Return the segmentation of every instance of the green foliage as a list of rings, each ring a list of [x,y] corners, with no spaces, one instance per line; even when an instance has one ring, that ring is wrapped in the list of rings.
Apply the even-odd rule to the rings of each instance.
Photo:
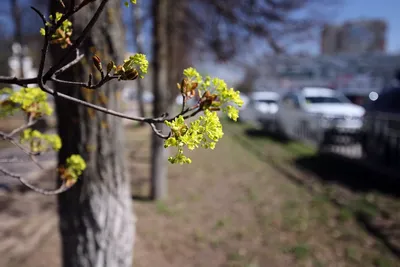
[[[127,71],[134,69],[138,71],[139,73],[140,78],[141,78],[145,77],[142,75],[147,74],[148,68],[149,63],[148,62],[145,55],[143,54],[137,53],[134,55],[129,57],[128,59],[124,60],[123,68]]]
[[[217,113],[206,110],[203,117],[202,115],[196,120],[187,125],[182,115],[170,122],[164,122],[171,128],[172,136],[166,140],[164,146],[165,148],[173,146],[178,148],[176,155],[167,159],[172,163],[191,163],[191,159],[183,155],[183,148],[186,147],[191,150],[200,147],[214,149],[217,141],[223,136],[222,127]]]
[[[14,114],[17,110],[21,109],[25,112],[31,115],[35,118],[39,117],[43,115],[52,115],[53,109],[49,105],[47,101],[47,94],[39,88],[22,88],[18,91],[14,92],[11,88],[5,88],[0,91],[0,95],[7,95],[6,99],[0,103],[0,117]]]
[[[59,28],[57,28],[54,34],[52,34],[50,43],[55,44],[60,44],[61,48],[66,48],[70,45],[72,44],[70,40],[70,38],[72,34],[72,22],[68,20],[64,20]],[[55,20],[51,14],[49,18],[51,22],[47,22],[45,26],[51,27],[55,24],[62,18],[63,14],[59,12],[56,12],[56,15]],[[46,32],[44,28],[40,28],[40,34],[44,36],[46,35]]]
[[[228,89],[227,85],[223,80],[216,78],[212,78],[208,76],[203,80],[202,76],[193,68],[186,68],[183,73],[185,77],[182,82],[178,86],[182,94],[189,98],[195,96],[197,88],[198,94],[201,97],[198,104],[198,111],[204,111],[204,115],[200,116],[188,125],[183,116],[179,116],[172,121],[165,121],[166,125],[171,129],[171,136],[164,142],[164,147],[177,147],[177,153],[168,159],[170,163],[191,163],[191,159],[187,157],[183,154],[183,150],[186,146],[190,150],[200,147],[214,149],[217,142],[223,137],[222,125],[218,116],[217,111],[221,110],[229,116],[232,120],[236,121],[238,117],[238,108],[244,103],[240,98],[240,94],[232,88]]]
[[[14,91],[10,88],[4,88],[0,90],[0,95],[7,97],[0,104],[0,116],[12,115],[16,111],[21,110],[25,112],[33,118],[36,118],[45,115],[51,115],[53,111],[47,101],[47,94],[39,88],[22,88],[18,91]],[[46,152],[52,149],[56,151],[60,150],[62,146],[61,138],[55,134],[48,134],[42,133],[37,130],[30,129],[26,129],[20,133],[20,144],[28,144],[31,152],[34,153]],[[71,155],[66,161],[66,166],[59,168],[61,178],[66,180],[66,185],[71,186],[73,185],[86,167],[86,164],[80,155]]]
[[[83,172],[86,168],[86,164],[84,160],[80,155],[74,154],[73,153],[66,161],[66,162],[65,166],[62,166],[58,169],[60,173],[62,179],[66,181],[66,185],[69,187],[76,183],[79,177]]]
[[[125,1],[124,4],[126,7],[129,7],[129,2],[127,1]],[[131,0],[129,1],[133,4],[136,4],[138,2],[135,0]]]
[[[61,140],[59,136],[55,134],[44,134],[36,130],[29,129],[25,129],[21,134],[20,139],[20,143],[22,144],[29,143],[31,151],[35,153],[39,152],[43,152],[47,151],[51,149],[58,151],[61,147],[62,145]]]
[[[143,78],[146,73],[147,75],[148,67],[149,63],[144,54],[137,53],[134,55],[129,57],[128,59],[124,60],[124,61],[123,65],[116,66],[114,62],[110,61],[107,65],[107,73],[110,73],[113,69],[114,71],[114,75],[115,75],[119,76],[117,80],[134,80],[139,77]]]

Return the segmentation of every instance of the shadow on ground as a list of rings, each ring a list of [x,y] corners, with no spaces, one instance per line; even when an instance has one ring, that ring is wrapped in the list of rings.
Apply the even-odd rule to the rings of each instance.
[[[281,135],[277,133],[272,133],[267,131],[267,130],[251,128],[252,129],[246,129],[245,131],[246,135],[247,135],[252,138],[268,138],[276,142],[284,143],[288,143],[289,141],[288,139]]]
[[[364,193],[369,192],[378,192],[398,198],[400,197],[400,179],[396,180],[391,177],[373,171],[359,164],[357,164],[351,161],[332,154],[321,154],[313,156],[299,158],[294,161],[296,165],[313,173],[324,183],[336,183],[346,187],[355,192],[360,192]]]
[[[371,192],[378,192],[398,198],[400,197],[400,177],[390,177],[387,175],[373,171],[365,166],[349,159],[330,153],[325,153],[308,156],[297,157],[294,162],[296,166],[313,173],[319,179],[324,183],[334,183],[339,184],[355,192],[360,192],[364,193]],[[267,138],[274,142],[284,144],[288,144],[290,141],[286,138],[280,135],[257,129],[245,129],[245,134],[251,138]]]
[[[259,145],[254,143],[247,138],[240,137],[240,134],[234,134],[234,138],[256,156],[297,184],[303,186],[311,192],[320,194],[320,190],[315,191],[315,187],[318,183],[323,188],[327,189],[334,184],[338,194],[333,197],[329,197],[332,203],[342,208],[349,208],[348,204],[352,206],[351,199],[356,199],[366,195],[368,193],[379,193],[387,196],[391,198],[393,203],[397,202],[400,196],[400,180],[374,171],[367,167],[354,161],[335,154],[322,154],[314,153],[311,155],[299,155],[292,157],[292,161],[286,161],[281,159],[276,155],[264,149],[260,149]],[[377,238],[400,259],[400,242],[398,217],[397,210],[382,210],[378,208],[373,216],[360,207],[353,212],[357,221],[361,225],[371,234]],[[244,132],[250,139],[259,138],[264,138],[280,143],[284,146],[288,141],[280,137],[261,130],[251,129]],[[290,171],[290,165],[296,167],[300,173]],[[350,203],[343,199],[348,197],[347,191],[351,191]]]

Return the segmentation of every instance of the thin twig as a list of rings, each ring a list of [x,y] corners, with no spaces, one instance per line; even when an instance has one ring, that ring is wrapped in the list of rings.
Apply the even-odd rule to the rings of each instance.
[[[171,136],[171,132],[170,131],[168,135],[166,135],[162,134],[162,132],[156,128],[155,124],[153,123],[149,123],[154,133],[159,137],[163,139],[167,139]]]
[[[182,93],[181,92],[182,98],[182,106],[181,113],[183,113],[185,109],[186,105],[186,94]]]
[[[10,158],[0,159],[0,163],[25,163],[30,162],[30,158],[29,160],[25,159],[21,159],[14,156],[15,157]]]
[[[39,77],[31,78],[21,78],[4,76],[0,76],[0,83],[9,84],[14,84],[18,85],[23,86],[30,84],[37,84],[38,78]]]
[[[8,134],[7,133],[7,137],[11,137],[10,138],[24,130],[27,129],[37,123],[36,119],[35,121],[31,116],[28,121],[29,122],[25,124],[13,130],[13,131]],[[2,135],[1,132],[0,135]]]
[[[76,64],[81,60],[84,58],[84,54],[79,54],[79,50],[77,48],[76,50],[76,58],[72,61],[61,68],[55,72],[53,76],[56,76],[62,73],[71,67]]]
[[[7,176],[11,177],[12,178],[17,179],[24,185],[34,191],[41,194],[46,195],[56,195],[64,192],[68,190],[71,187],[67,187],[65,183],[61,183],[63,184],[57,189],[53,190],[47,190],[39,188],[33,185],[21,176],[21,175],[11,172],[0,166],[0,172],[1,172]]]
[[[63,80],[56,78],[53,74],[53,77],[49,80],[60,83],[70,85],[82,87],[93,90],[97,89],[101,87],[108,82],[114,79],[116,79],[119,77],[115,75],[112,76],[108,75],[102,78],[97,84],[93,85],[91,83],[91,77],[90,75],[89,80],[87,83],[83,82],[79,82]]]

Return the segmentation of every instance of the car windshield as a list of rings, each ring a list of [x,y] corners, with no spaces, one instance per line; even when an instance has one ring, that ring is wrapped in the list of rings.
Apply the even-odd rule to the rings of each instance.
[[[308,104],[312,104],[329,103],[347,103],[346,99],[336,96],[307,96],[309,97],[305,97],[306,103]]]

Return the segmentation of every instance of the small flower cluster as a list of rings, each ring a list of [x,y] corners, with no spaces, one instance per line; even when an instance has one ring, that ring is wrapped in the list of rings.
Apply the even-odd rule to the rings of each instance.
[[[107,67],[107,76],[113,71],[113,75],[118,76],[118,80],[134,80],[138,78],[138,77],[143,78],[145,74],[147,74],[149,64],[147,59],[144,54],[137,53],[124,60],[123,64],[118,66],[112,61],[108,62]],[[96,68],[98,70],[101,72],[103,71],[101,60],[97,55],[93,55],[93,61]]]
[[[168,158],[169,162],[174,163],[191,163],[191,159],[187,157],[183,154],[183,149],[186,145],[188,149],[192,150],[199,147],[214,149],[217,141],[223,136],[222,126],[219,120],[217,113],[206,109],[203,116],[201,116],[196,120],[187,125],[183,116],[179,116],[179,117],[170,122],[164,122],[171,128],[172,136],[166,140],[164,146],[165,148],[173,146],[178,148],[176,155]]]
[[[127,1],[125,1],[124,4],[126,7],[129,7],[129,2]],[[129,1],[133,4],[136,4],[138,2],[135,0],[131,0]]]
[[[66,161],[66,162],[65,166],[61,166],[57,169],[60,174],[62,180],[63,179],[64,180],[67,187],[70,187],[75,184],[79,177],[83,172],[86,168],[86,164],[82,157],[80,155],[74,154],[69,157]]]
[[[50,106],[47,101],[47,94],[39,88],[22,88],[18,91],[14,92],[11,88],[4,88],[0,90],[0,95],[6,96],[5,100],[0,102],[0,117],[14,114],[17,111],[21,109],[28,114],[34,118],[40,117],[44,115],[52,115],[53,110]]]
[[[4,100],[0,102],[0,117],[11,115],[20,110],[24,111],[28,115],[32,118],[36,119],[45,115],[51,115],[53,111],[47,101],[47,94],[39,88],[22,88],[18,91],[14,91],[10,88],[4,88],[0,90],[0,96],[5,96]],[[52,149],[56,151],[60,150],[62,146],[61,138],[56,134],[44,134],[39,131],[28,128],[21,132],[20,139],[20,144],[29,144],[30,151],[34,154],[46,152]],[[85,161],[78,155],[71,155],[66,162],[66,166],[60,174],[68,180],[67,184],[72,185],[86,167]]]
[[[204,115],[199,116],[197,119],[187,124],[184,117],[181,115],[173,120],[164,122],[171,130],[171,136],[164,142],[164,147],[177,147],[177,153],[168,159],[170,163],[191,163],[191,159],[187,157],[183,154],[183,148],[186,147],[190,150],[200,147],[214,149],[217,142],[223,137],[222,125],[218,116],[217,111],[221,111],[227,114],[229,118],[236,121],[238,117],[238,108],[244,103],[240,98],[240,94],[232,88],[228,89],[227,85],[223,80],[216,78],[212,78],[208,76],[204,79],[201,76],[194,68],[189,68],[184,70],[184,78],[181,83],[177,85],[184,97],[185,101],[193,97],[197,94],[200,99],[196,106],[189,108],[195,112],[203,111]]]
[[[60,47],[64,49],[71,45],[72,45],[70,38],[72,35],[72,25],[71,21],[67,20],[64,20],[59,28],[57,28],[54,34],[52,34],[50,43],[53,44],[60,44]],[[47,21],[46,26],[51,27],[55,24],[62,18],[63,14],[59,12],[56,12],[56,15],[55,20],[52,15],[48,16],[53,23],[48,22]],[[46,35],[46,32],[44,28],[40,28],[40,34],[44,36]]]
[[[62,144],[61,140],[59,136],[55,134],[44,134],[36,130],[29,129],[25,129],[21,134],[20,139],[20,143],[22,144],[29,143],[30,145],[30,150],[34,153],[45,152],[51,149],[57,151],[61,148]]]

